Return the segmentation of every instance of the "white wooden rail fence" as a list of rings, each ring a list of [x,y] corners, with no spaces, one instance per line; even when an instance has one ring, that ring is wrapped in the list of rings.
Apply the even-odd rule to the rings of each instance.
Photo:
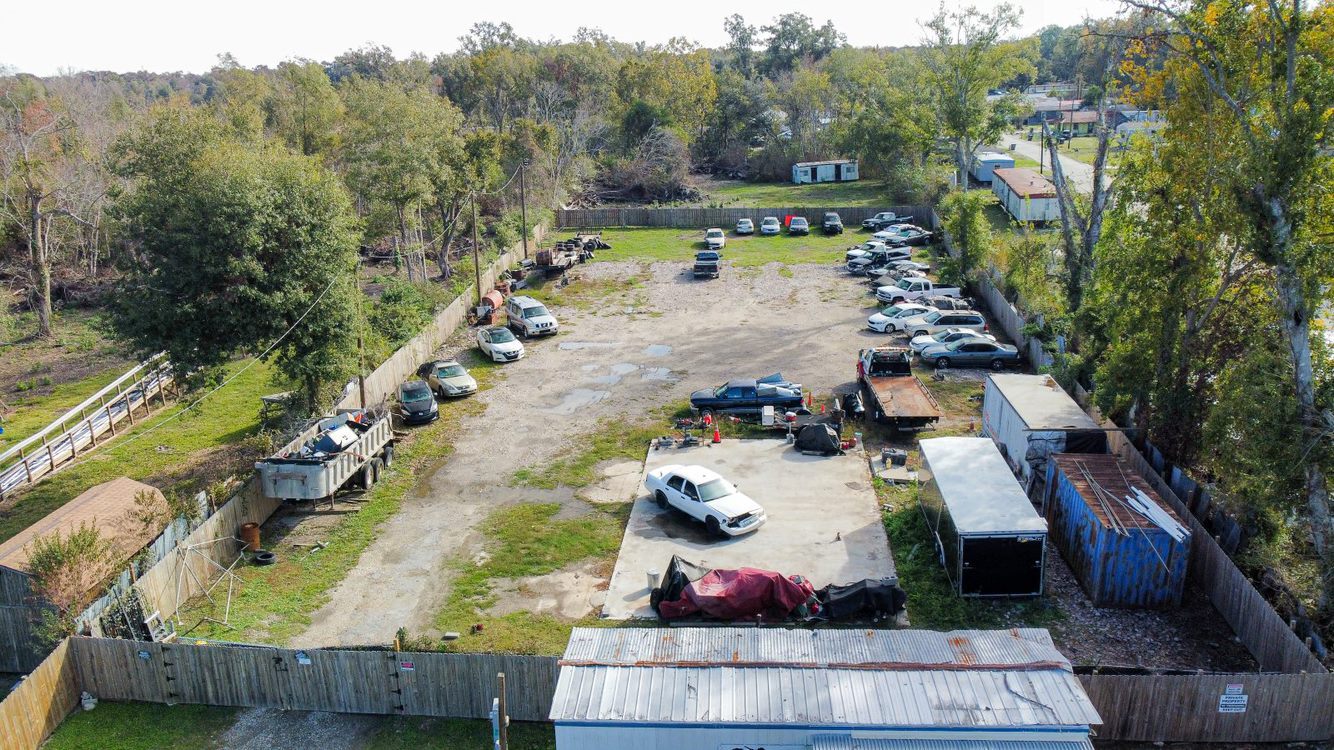
[[[32,484],[83,454],[98,447],[98,439],[109,433],[114,437],[117,432],[117,424],[127,420],[133,426],[140,410],[145,417],[151,410],[151,400],[157,398],[166,405],[166,388],[172,381],[172,368],[164,353],[160,353],[128,371],[34,435],[27,438],[0,454],[0,498],[4,498],[16,490]]]

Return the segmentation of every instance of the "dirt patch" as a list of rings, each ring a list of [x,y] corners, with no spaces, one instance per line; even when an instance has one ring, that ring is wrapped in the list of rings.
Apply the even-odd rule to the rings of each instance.
[[[367,747],[382,725],[383,717],[364,715],[301,711],[284,711],[273,709],[251,709],[240,712],[235,722],[221,738],[221,746],[234,750],[303,750],[314,747],[324,750],[351,750]]]
[[[584,561],[546,575],[493,581],[493,593],[498,600],[485,613],[490,616],[502,616],[517,612],[526,612],[542,615],[553,615],[572,620],[582,618],[601,608],[606,596],[606,587],[609,575],[605,561]]]

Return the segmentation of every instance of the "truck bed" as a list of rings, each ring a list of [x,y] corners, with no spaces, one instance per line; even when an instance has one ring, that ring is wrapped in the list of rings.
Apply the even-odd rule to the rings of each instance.
[[[943,415],[936,401],[927,388],[915,375],[898,375],[896,376],[868,376],[863,379],[873,397],[878,403],[885,419],[893,421],[902,419],[919,420],[937,420]]]

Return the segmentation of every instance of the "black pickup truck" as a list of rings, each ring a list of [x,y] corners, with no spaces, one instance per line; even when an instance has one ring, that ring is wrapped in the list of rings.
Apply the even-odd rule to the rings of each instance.
[[[691,395],[691,407],[696,413],[711,412],[736,412],[759,413],[764,406],[772,406],[778,411],[801,409],[803,405],[803,395],[799,385],[785,382],[765,382],[752,379],[729,380],[716,388],[697,391]]]
[[[713,278],[717,278],[719,274],[720,258],[720,254],[716,251],[701,251],[696,254],[693,270],[694,277],[699,278],[704,277]]]

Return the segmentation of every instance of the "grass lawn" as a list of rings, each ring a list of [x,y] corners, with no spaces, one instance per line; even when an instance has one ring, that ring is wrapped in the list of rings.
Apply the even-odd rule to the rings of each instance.
[[[259,361],[236,380],[179,418],[166,422],[183,409],[186,404],[174,404],[145,421],[78,462],[46,478],[30,490],[0,508],[0,540],[8,539],[61,505],[96,484],[123,476],[141,480],[149,479],[163,491],[197,492],[241,467],[253,457],[236,445],[255,432],[259,425],[259,396],[273,391],[271,367]],[[236,362],[231,371],[243,365]]]
[[[1093,136],[1082,136],[1074,138],[1067,144],[1060,146],[1059,150],[1062,155],[1090,165],[1095,161],[1098,139]],[[1108,168],[1113,168],[1119,163],[1122,153],[1118,148],[1115,139],[1109,146],[1107,161]]]
[[[779,235],[766,237],[757,235],[736,235],[729,228],[722,260],[736,268],[762,266],[772,262],[791,264],[821,264],[843,262],[845,249],[870,238],[870,232],[848,231],[841,235],[825,236],[817,232],[804,236]],[[631,260],[692,262],[696,252],[705,249],[702,230],[669,228],[632,228],[603,231],[603,238],[613,249],[597,251],[596,261],[618,261]]]
[[[705,182],[699,186],[705,197],[704,205],[712,207],[804,207],[829,208],[890,205],[894,203],[883,182],[871,180],[848,182],[795,185],[787,182],[763,183],[718,180]]]
[[[284,645],[309,627],[310,615],[326,602],[330,591],[356,566],[364,549],[375,539],[381,524],[397,512],[405,496],[415,488],[420,475],[454,450],[449,438],[465,415],[481,413],[486,407],[472,398],[441,404],[441,418],[429,425],[413,429],[408,437],[397,441],[393,466],[385,472],[356,512],[346,514],[324,537],[330,544],[314,555],[307,549],[278,541],[270,546],[278,555],[278,563],[268,566],[247,566],[237,569],[241,579],[232,602],[229,628],[201,618],[205,616],[221,619],[222,612],[200,596],[182,609],[183,621],[201,620],[188,634],[193,637]],[[489,389],[497,381],[500,365],[479,359],[471,349],[460,360],[476,378],[480,389]]]
[[[69,717],[43,746],[45,750],[169,750],[177,748],[196,750],[221,749],[224,735],[241,709],[192,705],[167,706],[158,704],[101,702],[93,712],[78,711]],[[385,716],[374,719],[379,723],[366,746],[369,750],[453,750],[457,748],[484,748],[490,746],[491,730],[489,721],[414,717]],[[555,750],[554,727],[545,723],[512,722],[509,731],[510,747],[514,750]]]
[[[116,367],[96,373],[82,379],[61,383],[54,383],[47,387],[34,386],[30,391],[21,391],[5,400],[12,412],[3,418],[4,435],[0,435],[0,451],[19,442],[42,429],[119,377],[133,366],[126,362],[124,368]]]

